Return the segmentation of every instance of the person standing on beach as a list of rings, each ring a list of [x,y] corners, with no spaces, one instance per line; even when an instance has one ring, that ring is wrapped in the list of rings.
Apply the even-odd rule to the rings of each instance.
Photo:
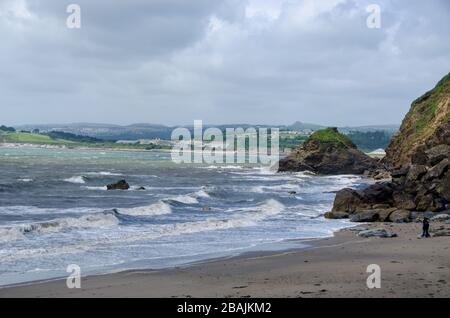
[[[426,238],[430,237],[429,230],[429,220],[428,218],[424,218],[423,223],[423,230],[422,237],[426,237]]]

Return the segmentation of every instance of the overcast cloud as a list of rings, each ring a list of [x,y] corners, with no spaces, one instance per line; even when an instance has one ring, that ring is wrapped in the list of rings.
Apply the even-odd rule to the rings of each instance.
[[[287,124],[297,120],[328,125],[354,125],[399,123],[409,108],[411,101],[432,87],[439,79],[450,71],[450,0],[415,1],[339,0],[94,0],[0,0],[0,124],[92,122],[127,124],[137,122],[171,124],[191,124],[195,118],[208,123],[242,123]],[[66,6],[71,3],[80,4],[82,12],[82,26],[79,30],[66,28]],[[381,29],[368,29],[366,6],[372,3],[381,5]]]

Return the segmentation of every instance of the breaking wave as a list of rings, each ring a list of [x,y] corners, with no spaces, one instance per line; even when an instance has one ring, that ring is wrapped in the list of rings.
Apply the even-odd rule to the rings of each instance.
[[[76,176],[69,178],[63,180],[66,182],[77,184],[84,184],[86,181],[84,176]]]
[[[119,214],[124,214],[134,216],[142,216],[159,215],[170,214],[172,211],[171,206],[166,203],[159,201],[159,202],[152,204],[148,206],[144,206],[131,208],[126,208],[118,209]]]
[[[19,224],[12,227],[6,227],[0,228],[0,241],[16,240],[17,239],[24,238],[24,235],[29,234],[40,233],[54,231],[59,231],[64,229],[81,228],[103,228],[115,226],[119,225],[119,220],[116,216],[115,212],[112,211],[108,212],[102,212],[85,215],[78,218],[63,218],[42,222],[27,224]]]

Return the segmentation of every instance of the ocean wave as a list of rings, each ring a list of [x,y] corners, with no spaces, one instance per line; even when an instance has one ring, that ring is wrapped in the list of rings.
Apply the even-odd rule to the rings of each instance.
[[[81,188],[89,190],[96,190],[94,191],[102,190],[106,191],[107,189],[107,187],[105,186],[84,186]]]
[[[86,181],[84,176],[75,176],[73,177],[72,177],[64,179],[65,183],[66,182],[77,184],[84,184]]]
[[[224,170],[229,170],[227,169],[234,170],[240,170],[245,169],[245,167],[237,165],[212,165],[204,167],[199,167],[200,169],[217,170],[217,169]]]
[[[204,190],[200,190],[192,194],[196,197],[199,198],[208,198],[211,196]]]
[[[171,206],[161,201],[157,202],[148,206],[144,206],[131,208],[124,208],[118,209],[119,214],[124,214],[134,216],[142,216],[159,215],[170,214],[172,211]]]
[[[190,195],[179,195],[177,196],[171,197],[167,199],[167,201],[178,202],[178,203],[187,204],[195,204],[199,203],[198,199]]]
[[[110,211],[108,212],[101,212],[92,214],[84,215],[78,218],[63,218],[42,222],[27,224],[18,224],[14,226],[0,228],[0,240],[4,241],[8,240],[24,238],[24,235],[54,231],[59,231],[64,229],[83,228],[105,228],[119,225],[119,220],[116,216],[115,212]]]
[[[101,171],[99,172],[89,172],[85,173],[86,175],[99,176],[120,176],[124,174],[113,172],[105,171]]]
[[[286,207],[282,204],[274,199],[270,199],[259,205],[251,208],[242,209],[234,214],[228,219],[218,219],[212,218],[201,221],[159,225],[159,226],[152,227],[151,231],[141,232],[136,232],[132,231],[124,233],[120,233],[117,237],[109,236],[103,236],[96,240],[87,240],[82,243],[49,248],[40,248],[15,250],[0,250],[0,258],[5,261],[16,261],[20,259],[26,259],[34,257],[51,256],[56,256],[64,254],[70,254],[82,252],[111,245],[129,243],[149,239],[155,239],[168,236],[176,236],[204,232],[252,226],[257,225],[258,222],[282,212]],[[105,213],[99,219],[111,218],[112,224],[117,224],[118,220],[113,212]],[[9,231],[5,234],[10,238],[16,235],[21,235]],[[85,222],[77,222],[78,225]]]
[[[19,178],[21,179],[16,179],[19,181],[28,183],[29,182],[33,182],[34,180],[30,178]]]
[[[102,212],[97,208],[81,207],[61,209],[62,208],[42,208],[34,206],[0,206],[0,215],[30,215],[53,214],[59,214],[76,213],[82,214]]]

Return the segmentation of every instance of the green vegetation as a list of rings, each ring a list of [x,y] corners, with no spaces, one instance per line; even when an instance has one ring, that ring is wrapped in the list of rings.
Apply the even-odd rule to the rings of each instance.
[[[410,114],[408,114],[408,118],[417,118],[414,125],[414,131],[418,137],[429,125],[436,117],[439,103],[441,102],[443,97],[450,93],[450,73],[438,82],[434,89],[426,93],[417,99],[412,103],[412,108]],[[450,116],[449,114],[444,116],[444,120],[447,120]]]
[[[337,128],[332,127],[334,128],[327,128],[319,130],[313,133],[310,137],[311,140],[314,140],[323,143],[334,143],[339,146],[346,147],[354,147],[354,145],[352,141],[345,135],[340,133],[337,129]]]
[[[304,142],[308,137],[308,135],[304,134],[298,134],[294,135],[284,134],[281,131],[280,134],[279,145],[281,150],[285,150],[286,148],[293,149]]]
[[[71,143],[73,142],[65,140],[58,139],[54,139],[49,136],[41,134],[37,134],[26,132],[8,132],[0,131],[0,142],[15,143],[21,143],[40,144],[61,145]]]
[[[389,145],[390,141],[393,136],[392,132],[383,131],[367,132],[352,131],[347,135],[356,146],[361,150],[365,152],[369,152],[380,148],[385,149]]]
[[[82,147],[100,149],[104,148],[121,150],[119,149],[142,150],[165,149],[169,149],[171,147],[153,144],[140,144],[136,143],[130,144],[119,144],[113,141],[105,141],[94,138],[58,132],[45,134],[41,133],[20,132],[0,131],[0,143],[7,143],[30,144],[41,145],[64,146],[70,148]],[[67,138],[59,138],[63,136]]]

